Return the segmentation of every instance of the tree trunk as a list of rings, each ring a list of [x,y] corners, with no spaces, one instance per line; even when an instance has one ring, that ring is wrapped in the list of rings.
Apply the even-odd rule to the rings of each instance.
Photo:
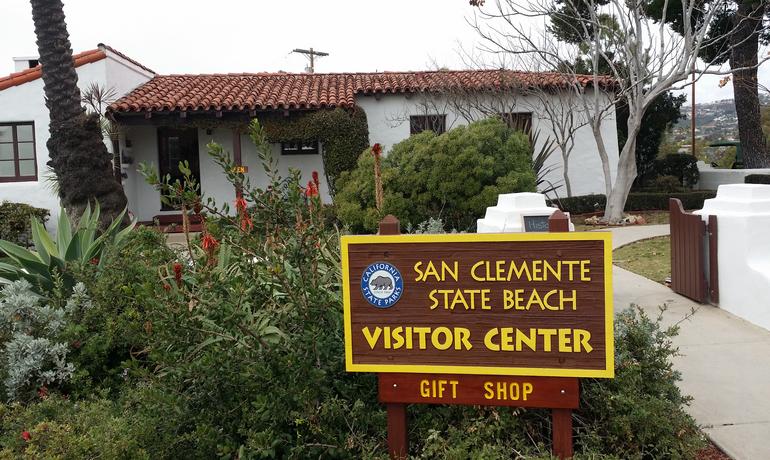
[[[623,217],[624,208],[630,190],[637,175],[636,156],[636,139],[640,129],[640,116],[633,120],[630,115],[628,122],[628,137],[621,151],[618,164],[617,176],[610,192],[607,196],[607,200],[604,218],[608,223],[618,223]]]
[[[757,73],[759,32],[762,27],[762,21],[766,6],[764,1],[759,4],[745,0],[738,2],[738,10],[733,16],[734,29],[730,39],[731,45],[730,66],[734,69],[749,67],[749,69],[733,71],[734,100],[738,123],[739,138],[743,155],[743,161],[746,168],[759,168],[770,167],[770,158],[762,129],[758,89]]]
[[[606,148],[601,131],[601,119],[600,119],[591,123],[592,129],[601,161],[605,188],[605,196],[609,198],[612,188],[612,180],[608,154]]]
[[[111,159],[104,143],[98,115],[87,115],[81,105],[81,97],[70,44],[61,0],[31,0],[33,19],[40,57],[46,102],[50,115],[48,150],[50,158],[48,164],[56,174],[61,202],[69,215],[78,218],[89,203],[95,199],[101,207],[102,225],[108,224],[127,206],[127,200],[122,188],[113,177]]]
[[[561,151],[563,162],[563,177],[568,198],[572,196],[571,184],[570,182],[568,170],[569,151],[566,145],[559,145]]]

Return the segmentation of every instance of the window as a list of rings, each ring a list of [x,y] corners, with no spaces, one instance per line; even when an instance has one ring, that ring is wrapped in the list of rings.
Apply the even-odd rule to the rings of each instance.
[[[435,115],[418,115],[410,116],[410,135],[419,133],[428,130],[432,131],[437,134],[443,134],[446,130],[446,114],[437,114]]]
[[[158,129],[158,147],[159,169],[161,177],[170,176],[172,184],[179,179],[180,183],[185,177],[179,168],[179,163],[187,161],[193,177],[199,185],[200,183],[200,169],[198,139],[198,133],[197,129],[188,129],[178,128],[162,127]],[[161,210],[172,210],[177,208],[166,203],[161,203]]]
[[[281,143],[281,154],[284,155],[313,154],[319,154],[319,142],[316,140],[313,141],[309,141],[287,142]]]
[[[511,128],[518,131],[522,131],[528,135],[532,135],[532,113],[526,112],[522,112],[520,113],[501,113],[500,116],[505,123]]]
[[[21,122],[19,123],[0,123],[0,182],[37,181],[37,169],[35,147],[34,124],[30,122]]]

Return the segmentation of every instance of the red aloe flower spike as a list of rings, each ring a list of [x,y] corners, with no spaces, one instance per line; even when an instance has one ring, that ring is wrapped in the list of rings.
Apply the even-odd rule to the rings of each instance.
[[[371,150],[374,156],[380,156],[382,151],[382,148],[380,144],[379,143],[375,143],[372,147]]]
[[[310,198],[314,197],[318,195],[318,190],[314,182],[313,181],[309,181],[307,187],[305,191],[306,196]]]
[[[177,284],[177,286],[181,286],[182,282],[182,272],[183,268],[181,264],[179,263],[174,263],[173,267],[174,277]]]
[[[320,186],[319,175],[317,171],[312,171],[312,179],[316,187],[316,189],[320,189]]]
[[[208,252],[215,250],[219,246],[219,242],[209,233],[205,233],[203,236],[201,241],[203,249]]]
[[[253,224],[254,226],[252,219],[246,214],[244,214],[241,219],[240,226],[241,224],[241,230],[244,231],[249,231],[253,229]]]
[[[21,434],[22,439],[25,441],[29,441],[31,438],[31,434],[27,431],[23,431]]]
[[[245,213],[247,209],[247,203],[245,199],[241,196],[241,197],[236,198],[235,203],[237,211],[240,214]]]

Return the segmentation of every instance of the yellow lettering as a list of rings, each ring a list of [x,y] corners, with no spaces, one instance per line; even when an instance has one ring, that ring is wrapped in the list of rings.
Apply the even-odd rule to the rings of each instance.
[[[546,353],[551,351],[551,345],[552,337],[557,334],[557,329],[538,329],[538,334],[543,336],[543,349]]]
[[[514,351],[513,341],[513,334],[514,328],[501,328],[500,331],[501,331],[500,336],[501,336],[500,343],[500,348],[504,351]]]
[[[484,264],[484,261],[479,261],[472,266],[471,271],[471,277],[476,281],[486,281],[484,278],[480,277],[476,274],[476,269],[480,266]]]
[[[454,281],[458,281],[458,276],[459,268],[457,260],[453,262],[454,269],[452,270],[446,262],[442,261],[442,282],[446,279],[447,274],[452,277]]]
[[[435,309],[438,305],[439,301],[436,299],[435,295],[437,291],[438,290],[434,289],[430,291],[428,295],[429,299],[433,301],[433,303],[429,306],[431,310]]]
[[[420,393],[421,397],[427,398],[430,397],[430,382],[427,380],[421,380],[420,383]]]
[[[565,297],[564,291],[560,291],[560,309],[564,311],[565,305],[567,302],[571,303],[571,308],[573,311],[576,310],[576,290],[571,290],[571,297]]]
[[[532,384],[528,382],[524,382],[523,385],[523,400],[525,401],[527,400],[529,395],[533,392],[533,386]]]
[[[490,399],[494,398],[493,384],[494,383],[486,381],[488,382],[484,382],[483,386],[484,390],[484,398],[486,399]]]
[[[374,333],[370,332],[369,327],[364,327],[362,330],[365,338],[371,349],[374,349],[382,332],[381,328],[377,326],[374,330]]]
[[[546,294],[543,298],[543,303],[546,309],[553,311],[557,311],[560,310],[561,303],[560,302],[560,306],[552,306],[549,301],[550,297],[556,293],[560,293],[560,298],[562,294],[562,292],[563,291],[554,289],[546,293]]]
[[[498,336],[499,330],[496,328],[491,329],[485,334],[484,341],[486,348],[492,351],[500,351],[500,346],[494,343],[493,342],[494,337]]]
[[[535,260],[533,261],[532,262],[532,280],[537,281],[543,281],[543,272],[542,265],[543,261],[541,260]]]
[[[574,335],[573,344],[575,352],[581,352],[581,347],[586,351],[584,352],[589,353],[594,349],[589,343],[591,336],[590,332],[586,330],[580,329],[575,329],[573,333]]]
[[[452,388],[452,398],[455,399],[456,399],[457,395],[457,386],[459,382],[460,381],[454,380],[449,381],[449,382]]]
[[[526,345],[531,351],[536,351],[537,347],[537,329],[533,328],[529,328],[529,336],[526,335],[521,329],[517,329],[516,334],[516,349],[521,352],[523,349],[522,345]]]
[[[423,263],[422,261],[419,261],[415,263],[414,267],[414,271],[418,274],[416,279],[415,277],[415,282],[419,282],[423,280],[423,273],[420,269]]]
[[[430,331],[430,327],[413,327],[414,333],[418,334],[418,347],[423,350],[427,348],[427,341],[426,336]]]
[[[431,342],[434,348],[441,350],[445,350],[451,347],[452,343],[452,334],[450,330],[446,327],[439,327],[434,329],[431,335]],[[443,343],[438,335],[444,335]]]
[[[548,261],[543,261],[545,275],[547,279],[549,277],[548,273],[550,273],[556,280],[561,281],[561,262],[557,263],[558,268],[554,268]]]
[[[455,349],[458,350],[464,349],[469,350],[473,347],[469,340],[470,336],[470,330],[466,328],[456,327],[454,330],[454,339]]]
[[[571,345],[571,329],[559,329],[558,334],[558,346],[559,352],[563,352],[570,353],[572,352]]]
[[[393,337],[393,349],[398,349],[404,346],[405,341],[403,335],[403,327],[400,326],[393,329],[392,333]]]
[[[589,276],[590,272],[590,268],[588,267],[590,264],[590,260],[581,260],[580,263],[580,277],[581,281],[591,281],[591,277]]]

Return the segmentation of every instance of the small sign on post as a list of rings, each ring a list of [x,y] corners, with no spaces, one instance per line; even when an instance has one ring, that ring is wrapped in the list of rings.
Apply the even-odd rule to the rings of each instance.
[[[346,367],[349,372],[379,372],[379,400],[387,404],[389,449],[392,458],[404,458],[408,452],[405,403],[490,405],[552,408],[554,453],[563,458],[571,456],[571,409],[578,408],[578,377],[614,377],[611,242],[609,233],[569,233],[569,221],[560,210],[545,218],[551,233],[398,235],[398,221],[390,215],[381,223],[379,236],[342,236],[342,258]]]

